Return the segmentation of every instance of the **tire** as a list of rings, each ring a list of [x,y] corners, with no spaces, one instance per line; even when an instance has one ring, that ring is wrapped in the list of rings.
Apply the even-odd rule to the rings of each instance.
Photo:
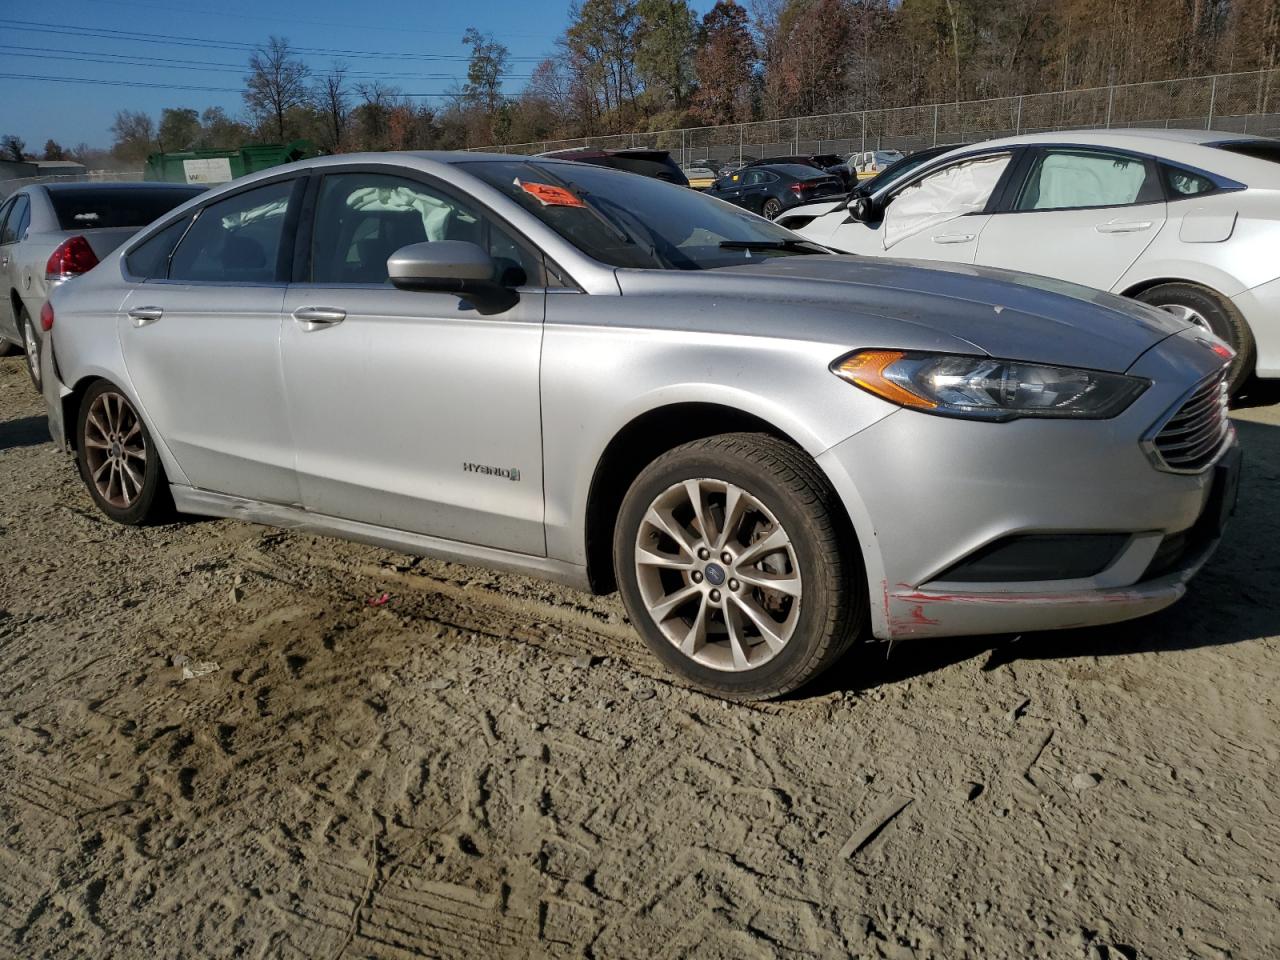
[[[762,214],[766,219],[773,220],[782,213],[782,206],[779,201],[773,198],[769,198],[764,203],[762,209]]]
[[[1134,298],[1153,306],[1170,309],[1185,317],[1208,327],[1212,332],[1231,345],[1237,354],[1229,369],[1228,377],[1229,389],[1232,396],[1238,393],[1254,370],[1256,359],[1256,345],[1247,323],[1241,314],[1227,299],[1208,289],[1194,284],[1177,282],[1161,284],[1140,293]]]
[[[860,555],[849,534],[841,532],[839,498],[815,464],[793,446],[766,434],[736,433],[686,443],[660,456],[640,473],[623,499],[614,536],[615,574],[632,623],[654,652],[673,672],[708,693],[739,701],[783,696],[809,682],[837,660],[865,629],[868,595]],[[736,522],[724,522],[731,494],[736,498]],[[691,491],[695,491],[705,524],[698,522]],[[720,556],[727,548],[731,563]]]
[[[25,358],[28,374],[37,393],[42,393],[39,347],[39,339],[35,331],[34,324],[25,306],[19,309],[17,317],[17,324],[24,341]]]
[[[118,523],[136,526],[166,518],[173,508],[166,477],[155,446],[146,427],[123,392],[108,381],[100,380],[89,387],[79,407],[76,429],[76,447],[79,470],[93,500],[102,512]]]

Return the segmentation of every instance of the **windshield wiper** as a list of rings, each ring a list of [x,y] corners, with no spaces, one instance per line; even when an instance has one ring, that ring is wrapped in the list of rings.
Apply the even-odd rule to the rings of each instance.
[[[727,240],[720,242],[719,248],[731,250],[774,250],[830,253],[831,251],[821,245],[808,241],[796,239],[779,239],[777,240]]]

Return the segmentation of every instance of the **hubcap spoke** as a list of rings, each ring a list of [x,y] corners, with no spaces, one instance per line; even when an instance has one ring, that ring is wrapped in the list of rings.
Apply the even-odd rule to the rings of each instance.
[[[784,529],[780,525],[774,527],[771,533],[763,539],[747,547],[745,551],[738,557],[738,565],[744,565],[757,563],[764,557],[789,545],[790,540]]]
[[[674,519],[666,516],[652,505],[644,517],[647,522],[661,531],[677,543],[680,548],[692,558],[695,554],[695,549],[687,534]]]
[[[733,669],[738,670],[748,669],[750,665],[740,617],[735,611],[735,607],[731,605],[725,609],[725,623],[727,628],[732,659]]]
[[[797,597],[801,596],[801,583],[799,577],[794,574],[771,575],[754,568],[738,569],[735,576],[745,585],[788,596]]]
[[[732,599],[734,604],[752,623],[760,633],[767,646],[775,653],[780,651],[785,644],[785,639],[777,632],[780,625],[761,609],[749,598],[734,596]]]
[[[638,548],[635,555],[635,560],[638,565],[649,566],[677,570],[689,570],[697,564],[692,558],[687,560],[678,557]]]
[[[705,644],[707,635],[707,622],[709,603],[704,596],[699,606],[696,616],[680,646],[681,652],[690,657],[694,657]]]
[[[693,510],[695,520],[701,540],[705,543],[710,542],[712,538],[704,506],[702,486],[699,480],[691,479],[684,482],[684,486]]]
[[[717,551],[721,550],[727,545],[730,535],[735,531],[740,520],[743,509],[746,504],[747,498],[742,489],[730,483],[726,488],[726,495],[723,525],[717,537],[715,546]]]
[[[671,594],[663,601],[652,606],[650,610],[655,620],[660,623],[665,620],[675,611],[686,604],[692,599],[701,594],[701,590],[695,586],[688,586]]]

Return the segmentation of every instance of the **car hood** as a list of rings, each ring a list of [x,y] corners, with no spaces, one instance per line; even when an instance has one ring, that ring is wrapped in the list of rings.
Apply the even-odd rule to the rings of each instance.
[[[847,308],[849,312],[923,326],[965,342],[994,357],[1122,372],[1153,346],[1190,325],[1167,312],[1080,285],[1012,271],[966,265],[929,263],[838,255],[763,258],[752,264],[693,273],[705,294],[723,286],[725,294],[757,301],[776,300],[787,304],[789,317],[802,317],[805,302]],[[627,272],[618,271],[623,294],[628,293]],[[866,343],[870,346],[893,347],[892,343]],[[678,272],[658,274],[675,279]]]

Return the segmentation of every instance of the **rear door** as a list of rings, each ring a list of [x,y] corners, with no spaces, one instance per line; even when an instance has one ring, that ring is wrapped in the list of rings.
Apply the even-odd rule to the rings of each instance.
[[[1035,150],[1019,183],[1011,184],[999,211],[990,218],[978,242],[977,263],[1045,275],[1106,290],[1111,289],[1157,236],[1166,221],[1166,208],[1157,163],[1151,159],[1115,151],[1075,147],[1048,147]]]
[[[125,271],[139,280],[124,303],[118,329],[127,369],[148,416],[195,487],[261,501],[295,504],[300,500],[281,371],[280,338],[281,314],[292,253],[292,240],[305,177],[291,176],[248,188],[201,207],[194,217],[177,221],[127,253]]]
[[[391,167],[327,171],[314,188],[314,233],[300,241],[299,273],[287,291],[283,337],[284,376],[291,410],[302,499],[306,509],[323,515],[534,555],[545,555],[539,370],[546,291],[540,256],[510,230],[469,199],[436,180]],[[455,293],[399,290],[388,284],[386,259],[403,245],[436,240],[466,240],[486,248],[518,287],[518,299],[505,309],[487,308]]]

